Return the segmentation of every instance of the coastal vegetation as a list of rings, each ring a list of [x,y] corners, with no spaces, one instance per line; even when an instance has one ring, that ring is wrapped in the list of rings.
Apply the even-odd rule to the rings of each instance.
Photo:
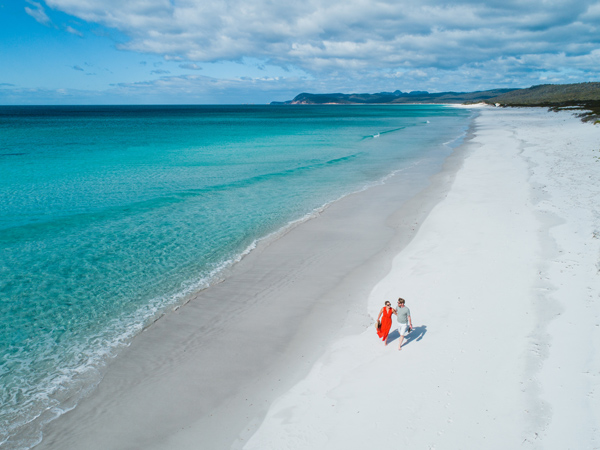
[[[519,89],[504,93],[493,98],[484,100],[487,103],[502,106],[506,106],[517,107],[522,106],[547,107],[556,111],[563,109],[576,110],[581,110],[580,116],[583,121],[592,121],[595,123],[600,123],[600,82],[588,82],[575,84],[555,85],[550,84],[534,86],[526,89]]]

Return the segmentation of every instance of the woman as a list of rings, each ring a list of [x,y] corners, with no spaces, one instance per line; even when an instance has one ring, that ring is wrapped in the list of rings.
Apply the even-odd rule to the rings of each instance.
[[[387,300],[384,307],[380,311],[379,315],[377,319],[378,323],[381,319],[381,323],[377,330],[378,335],[385,343],[387,346],[387,339],[389,331],[391,327],[392,321],[391,316],[394,312],[394,308],[391,308],[391,303]]]

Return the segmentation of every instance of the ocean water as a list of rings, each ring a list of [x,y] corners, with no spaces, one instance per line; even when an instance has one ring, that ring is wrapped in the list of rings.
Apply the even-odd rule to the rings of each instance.
[[[470,110],[436,105],[388,105],[380,106],[216,106],[0,107],[0,448],[28,448],[40,440],[42,425],[68,410],[99,381],[105,362],[156,317],[181,303],[188,293],[209,286],[224,268],[251,251],[257,240],[274,233],[345,195],[377,183],[394,172],[412,170],[429,177],[464,134],[471,116]]]

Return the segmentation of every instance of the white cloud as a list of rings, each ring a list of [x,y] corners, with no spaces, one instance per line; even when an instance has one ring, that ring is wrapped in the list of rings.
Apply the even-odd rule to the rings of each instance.
[[[72,34],[76,35],[80,37],[83,37],[83,34],[79,31],[70,26],[66,26],[65,29],[68,32]]]
[[[286,100],[293,97],[306,86],[306,80],[295,77],[284,78],[278,77],[256,77],[218,78],[195,75],[171,76],[164,76],[158,79],[141,82],[129,83],[119,83],[113,86],[110,92],[124,99],[150,98],[177,103],[240,103],[240,99],[248,99],[248,92],[253,91],[253,97],[247,101],[258,103],[268,103],[274,100]]]
[[[493,80],[501,72],[510,83],[522,76],[522,86],[531,78],[523,76],[524,65],[509,64],[513,59],[528,62],[527,70],[538,74],[549,69],[550,64],[577,65],[583,77],[596,74],[596,58],[591,56],[600,46],[599,0],[462,0],[450,3],[436,0],[307,0],[300,2],[274,2],[270,0],[96,0],[46,0],[47,5],[84,20],[116,29],[130,38],[118,48],[131,51],[161,55],[168,61],[187,61],[179,67],[194,70],[199,62],[236,61],[251,58],[272,66],[293,67],[335,84],[336,79],[359,80],[377,76],[381,79],[389,79],[389,73],[412,69],[422,82],[424,73],[469,73]],[[493,72],[485,73],[483,67]],[[43,11],[40,5],[35,11]]]
[[[194,63],[186,63],[184,64],[180,64],[179,67],[184,69],[195,70],[200,70],[204,69],[200,66]]]
[[[47,26],[51,26],[51,20],[47,15],[42,5],[39,3],[33,1],[27,0],[27,4],[28,3],[34,7],[32,8],[27,6],[24,8],[27,14],[34,18],[37,22],[43,25]]]

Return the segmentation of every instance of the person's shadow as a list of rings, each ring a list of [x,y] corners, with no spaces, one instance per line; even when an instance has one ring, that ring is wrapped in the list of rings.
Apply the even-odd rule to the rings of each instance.
[[[414,341],[419,341],[423,338],[427,331],[427,327],[425,325],[421,325],[413,328],[411,332],[405,337],[402,347],[407,345]],[[399,332],[396,328],[393,332],[388,335],[387,342],[388,344],[400,338]]]

